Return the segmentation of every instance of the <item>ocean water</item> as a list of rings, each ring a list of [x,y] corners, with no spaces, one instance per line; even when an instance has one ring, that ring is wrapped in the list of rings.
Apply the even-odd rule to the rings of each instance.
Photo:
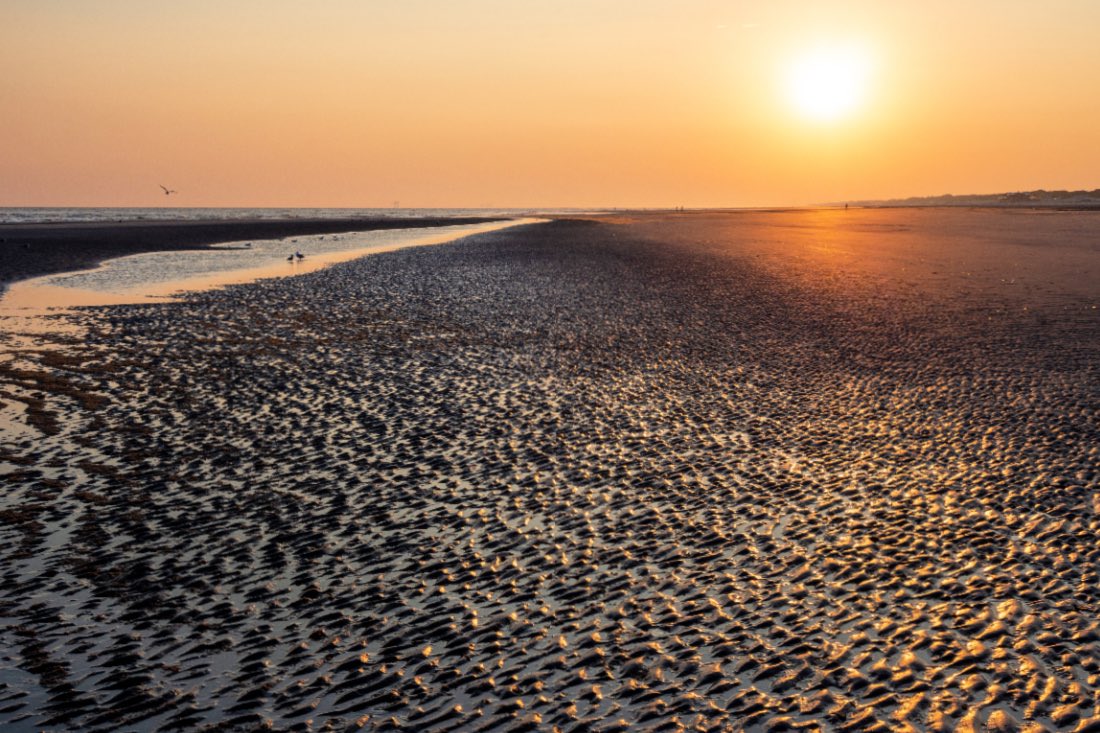
[[[173,207],[122,208],[70,207],[0,207],[0,224],[101,222],[170,220],[175,221],[202,220],[350,218],[363,217],[410,219],[457,216],[521,216],[533,213],[561,213],[575,210],[544,210],[489,208],[467,209],[441,208],[195,208]]]

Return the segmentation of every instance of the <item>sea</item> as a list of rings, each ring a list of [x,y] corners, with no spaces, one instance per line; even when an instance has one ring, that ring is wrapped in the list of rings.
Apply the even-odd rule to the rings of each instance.
[[[492,216],[522,216],[540,213],[580,213],[580,209],[566,209],[462,208],[203,208],[182,207],[106,208],[86,207],[0,207],[0,224],[105,222],[166,220],[171,221],[271,219],[275,220],[329,218],[333,219],[367,217],[407,219],[459,216],[487,217]]]

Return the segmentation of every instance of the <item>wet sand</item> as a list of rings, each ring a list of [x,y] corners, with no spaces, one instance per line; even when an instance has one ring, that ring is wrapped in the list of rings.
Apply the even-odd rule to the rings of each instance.
[[[535,224],[436,246],[373,255],[298,277],[230,287],[172,303],[103,307],[74,313],[88,336],[24,353],[0,366],[0,399],[10,404],[0,517],[0,721],[15,730],[662,730],[1033,730],[1100,731],[1100,416],[1100,216],[1082,213],[1023,219],[1012,213],[926,210],[614,217]]]
[[[0,294],[9,283],[49,274],[87,269],[110,259],[144,252],[200,249],[212,244],[257,239],[272,239],[295,236],[416,227],[431,227],[489,222],[499,219],[476,217],[399,219],[393,218],[302,219],[207,221],[126,221],[103,223],[0,224]]]

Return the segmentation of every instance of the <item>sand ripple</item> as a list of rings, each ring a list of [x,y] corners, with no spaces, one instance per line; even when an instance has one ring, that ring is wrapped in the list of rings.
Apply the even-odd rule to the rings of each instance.
[[[1068,311],[1056,287],[1031,299],[1026,313],[994,287],[976,300],[974,276],[909,277],[885,292],[866,269],[845,272],[744,248],[715,221],[670,237],[667,223],[566,221],[430,248],[375,256],[304,276],[197,295],[184,303],[91,309],[82,315],[91,336],[0,365],[4,402],[24,406],[32,427],[5,445],[0,525],[0,720],[14,730],[350,729],[436,731],[529,730],[1100,730],[1098,403],[1100,328],[1094,311]]]

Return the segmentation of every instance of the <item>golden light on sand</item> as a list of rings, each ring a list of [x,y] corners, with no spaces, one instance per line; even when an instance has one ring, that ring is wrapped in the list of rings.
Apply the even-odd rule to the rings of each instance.
[[[786,69],[785,88],[788,100],[803,117],[816,122],[836,122],[852,117],[865,102],[872,71],[872,61],[869,52],[855,46],[820,46],[796,56]]]

